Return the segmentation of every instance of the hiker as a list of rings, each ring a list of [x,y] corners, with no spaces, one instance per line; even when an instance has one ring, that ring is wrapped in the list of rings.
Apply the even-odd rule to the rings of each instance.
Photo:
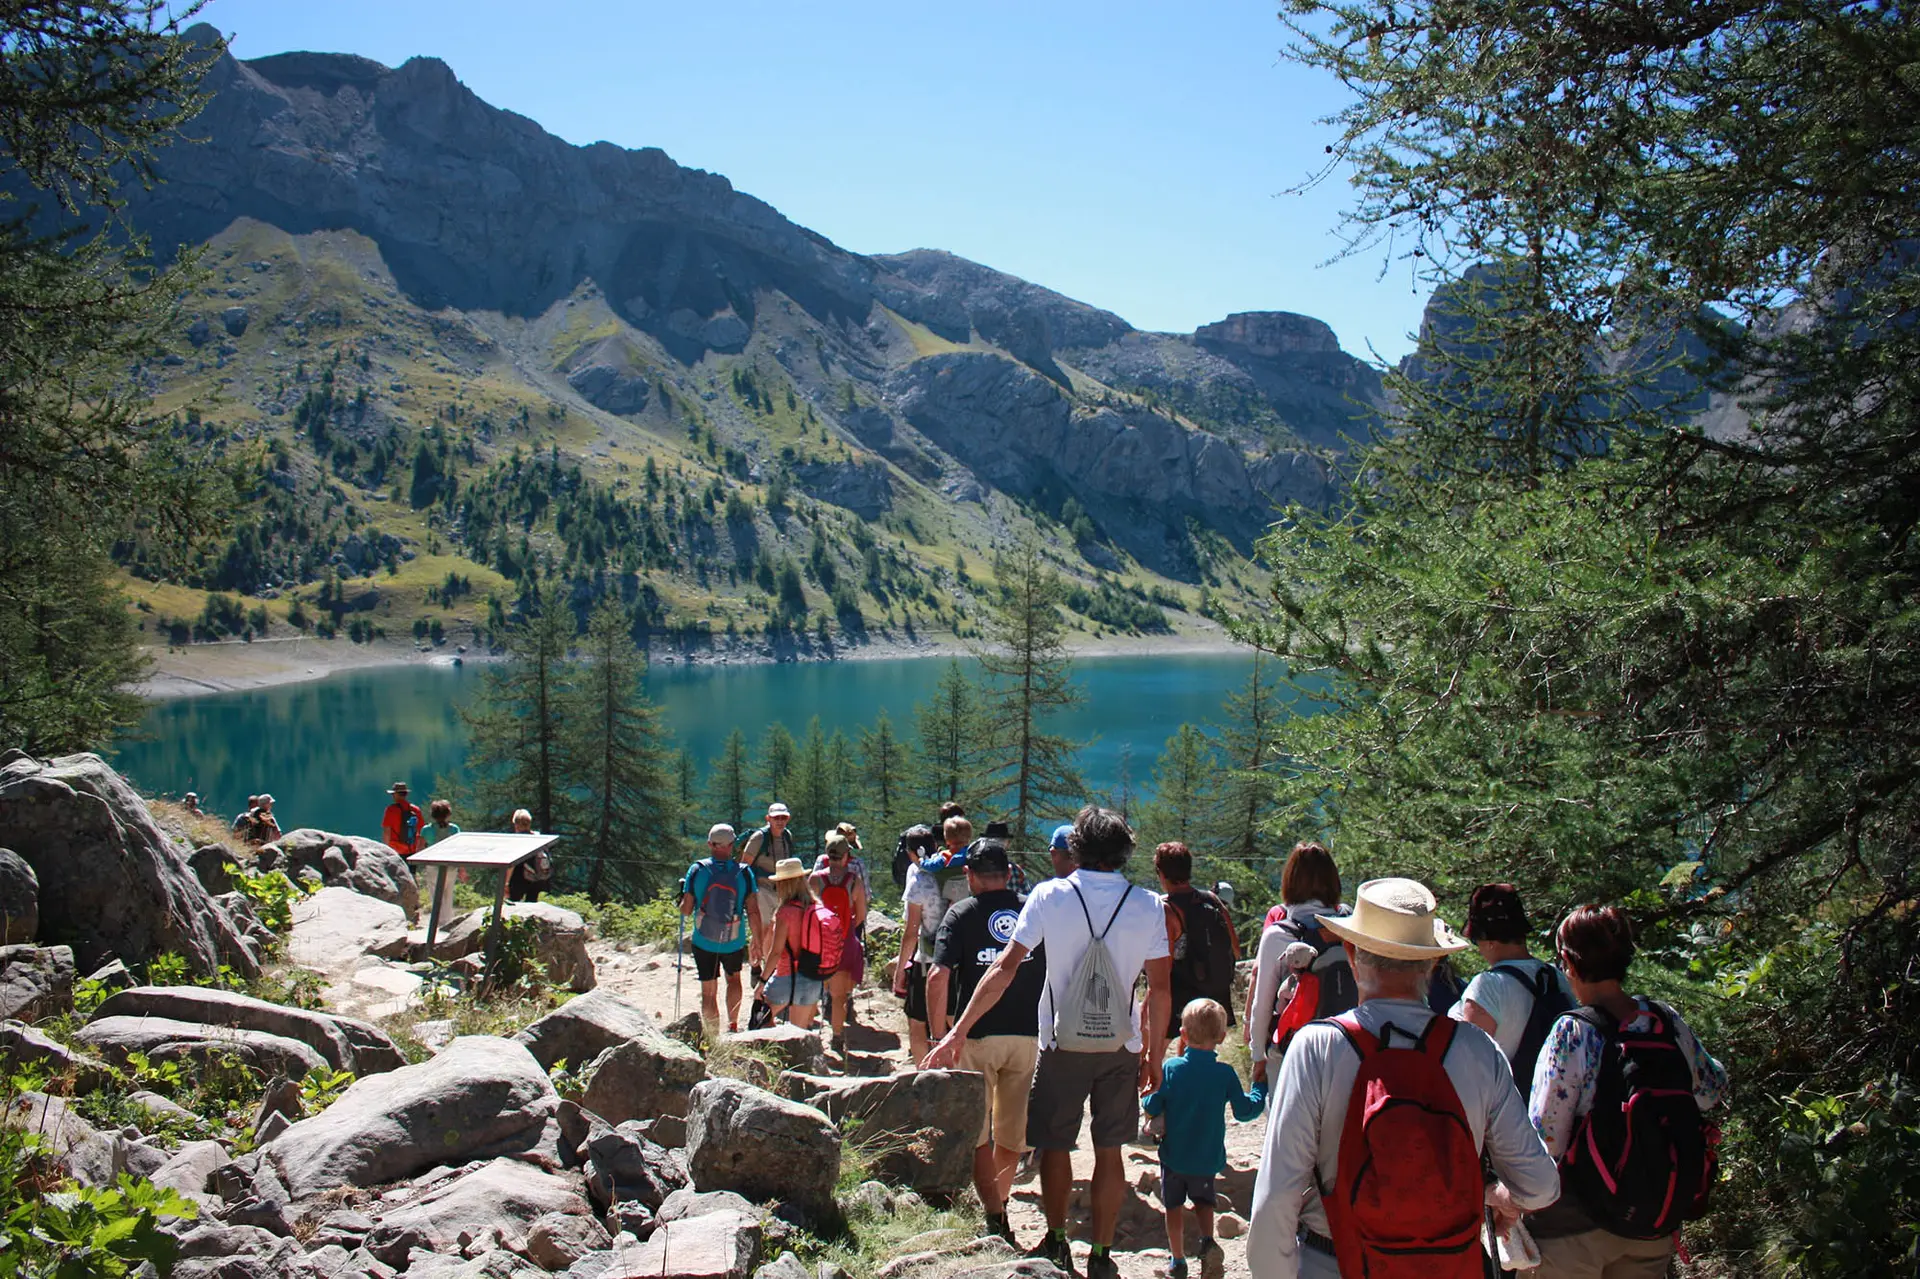
[[[199,797],[196,792],[188,791],[182,799],[182,808],[186,813],[197,816],[203,815],[199,802]]]
[[[902,830],[893,856],[892,875],[897,887],[905,889],[910,865],[938,849],[941,845],[945,822],[953,817],[966,815],[965,808],[957,802],[949,801],[940,805],[936,819],[931,823],[919,823]]]
[[[1473,1023],[1493,1037],[1512,1066],[1516,1085],[1524,1098],[1530,1093],[1538,1055],[1558,1017],[1576,1006],[1570,988],[1556,966],[1533,957],[1527,949],[1528,920],[1517,889],[1509,883],[1489,883],[1473,890],[1463,931],[1488,966],[1486,971],[1475,976],[1448,1013],[1457,1020]]]
[[[976,838],[975,845],[998,843],[1004,850],[1008,850],[1009,870],[1008,886],[1023,902],[1031,890],[1026,871],[1010,852],[1012,833],[1007,822],[1003,820],[991,820],[987,825],[985,831]]]
[[[980,1072],[985,1078],[988,1104],[974,1152],[974,1183],[985,1212],[988,1233],[1015,1242],[1006,1209],[1014,1176],[1025,1150],[1029,1091],[1038,1054],[1038,1004],[1046,982],[1045,956],[1038,949],[1020,964],[1006,994],[968,1030],[958,1058],[960,1069]],[[972,896],[954,905],[939,928],[927,981],[927,1002],[936,1006],[964,1005],[1011,939],[1022,905],[1011,885],[1011,862],[1003,844],[988,841],[971,850],[964,871]]]
[[[1236,1024],[1231,1008],[1234,971],[1241,954],[1225,907],[1214,893],[1191,885],[1193,856],[1186,844],[1175,841],[1160,844],[1155,850],[1154,866],[1161,885],[1171,961],[1170,973],[1172,1008],[1183,1009],[1195,999],[1213,999],[1225,1008],[1228,1028]],[[1180,1024],[1169,1024],[1169,1038],[1177,1038],[1181,1032]]]
[[[1257,1080],[1247,1092],[1233,1067],[1218,1060],[1215,1050],[1226,1038],[1232,1021],[1227,1005],[1210,998],[1197,998],[1183,1006],[1178,1028],[1186,1050],[1166,1060],[1161,1087],[1144,1099],[1143,1108],[1148,1116],[1165,1116],[1166,1134],[1160,1145],[1160,1189],[1171,1259],[1165,1273],[1169,1279],[1187,1279],[1183,1208],[1193,1205],[1200,1236],[1197,1252],[1203,1279],[1223,1279],[1225,1255],[1214,1235],[1214,1211],[1217,1200],[1216,1177],[1227,1169],[1224,1106],[1242,1123],[1258,1118],[1266,1104],[1266,1086]]]
[[[1268,911],[1256,955],[1256,971],[1249,995],[1248,1040],[1253,1056],[1253,1076],[1256,1080],[1271,1079],[1293,1033],[1308,1021],[1327,1018],[1354,1008],[1358,998],[1346,953],[1336,937],[1319,926],[1327,919],[1344,915],[1339,872],[1329,852],[1317,842],[1301,842],[1291,852],[1282,871],[1281,903]]]
[[[775,894],[780,904],[774,918],[771,937],[764,953],[773,970],[754,993],[769,1004],[776,1018],[784,1012],[791,1024],[805,1029],[812,1025],[825,985],[837,965],[845,934],[839,930],[837,915],[816,900],[808,884],[807,869],[797,857],[780,860],[772,877]]]
[[[418,806],[410,803],[408,783],[398,780],[387,792],[391,799],[383,815],[382,826],[384,842],[403,857],[409,857],[422,848],[422,831],[424,816]]]
[[[1126,1186],[1121,1148],[1137,1136],[1140,1093],[1160,1087],[1169,1005],[1169,964],[1163,915],[1156,896],[1130,883],[1121,871],[1134,848],[1134,835],[1120,814],[1090,804],[1077,815],[1069,842],[1077,866],[1069,876],[1039,884],[1022,910],[1009,943],[977,987],[954,1027],[923,1060],[930,1069],[954,1064],[975,1024],[1002,999],[1028,954],[1045,944],[1048,978],[1039,1003],[1040,1051],[1029,1097],[1026,1142],[1039,1150],[1046,1237],[1032,1253],[1071,1273],[1072,1257],[1066,1234],[1073,1151],[1090,1100],[1095,1161],[1090,1193],[1093,1238],[1086,1279],[1115,1279],[1119,1272],[1110,1252]],[[1143,1015],[1132,993],[1143,970],[1149,987]]]
[[[246,806],[233,820],[230,827],[230,833],[246,838],[250,833],[258,808],[259,795],[251,794],[247,798]]]
[[[930,1042],[944,1034],[952,1014],[951,1005],[933,1006],[928,999],[926,983],[939,928],[950,908],[969,895],[964,871],[966,851],[973,838],[973,827],[965,815],[946,818],[943,829],[944,848],[917,861],[910,867],[903,897],[903,925],[900,954],[895,966],[892,989],[904,1002],[909,1028],[909,1062],[919,1062],[926,1054]]]
[[[772,880],[773,873],[780,861],[794,856],[794,842],[788,827],[791,817],[790,809],[783,803],[777,801],[769,804],[764,825],[748,834],[739,851],[738,861],[754,870],[762,919],[770,923],[779,904]]]
[[[506,898],[511,901],[535,902],[551,880],[553,867],[549,854],[543,850],[516,864],[509,873],[506,888]],[[535,834],[531,812],[521,807],[511,815],[511,829],[515,834]]]
[[[420,884],[421,910],[432,920],[437,900],[440,920],[450,920],[453,905],[454,873],[451,867],[424,864],[415,870],[416,879]],[[452,805],[447,799],[433,799],[429,806],[430,820],[423,830],[423,842],[428,849],[461,832],[461,828],[452,822]]]
[[[1265,1144],[1254,1187],[1247,1254],[1253,1279],[1419,1274],[1424,1279],[1482,1279],[1486,1260],[1479,1241],[1488,1208],[1501,1220],[1552,1203],[1559,1193],[1559,1173],[1528,1121],[1505,1057],[1484,1032],[1432,1012],[1424,1002],[1432,963],[1466,947],[1437,916],[1433,893],[1415,880],[1388,877],[1361,884],[1350,917],[1320,916],[1320,925],[1341,940],[1359,989],[1356,1009],[1300,1028],[1279,1065]],[[1483,1183],[1483,1151],[1495,1181]]]
[[[844,823],[826,835],[823,852],[816,861],[808,883],[816,898],[839,916],[845,935],[839,964],[828,984],[829,1018],[834,1051],[843,1053],[846,1022],[850,1019],[853,994],[865,974],[863,931],[869,906],[869,891],[866,883],[864,863],[852,854],[854,846],[845,833],[850,827]]]
[[[275,798],[270,794],[262,793],[257,799],[250,826],[245,835],[246,841],[257,847],[277,840],[282,833],[278,822],[272,811]]]
[[[707,838],[708,856],[691,864],[682,879],[679,910],[682,917],[695,917],[690,941],[701,992],[701,1017],[709,1028],[717,1027],[719,1019],[718,982],[722,970],[726,973],[728,1030],[737,1033],[743,992],[741,971],[749,951],[761,946],[764,930],[754,872],[734,859],[735,832],[731,824],[713,824]]]
[[[1556,1021],[1537,1062],[1529,1106],[1530,1119],[1550,1155],[1559,1160],[1564,1190],[1559,1202],[1525,1219],[1541,1254],[1540,1279],[1655,1279],[1666,1274],[1680,1223],[1701,1214],[1714,1176],[1717,1134],[1702,1117],[1724,1099],[1727,1074],[1670,1006],[1622,990],[1635,947],[1632,923],[1619,907],[1582,905],[1561,921],[1556,938],[1558,960],[1580,1008]]]
[[[1069,841],[1073,828],[1072,823],[1065,823],[1057,826],[1050,837],[1049,848],[1049,858],[1053,878],[1067,878],[1076,867],[1069,846]]]

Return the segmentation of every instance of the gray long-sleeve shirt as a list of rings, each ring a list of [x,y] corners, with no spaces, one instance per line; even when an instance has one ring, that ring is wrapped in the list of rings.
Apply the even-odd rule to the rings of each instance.
[[[1298,1033],[1284,1059],[1274,1093],[1263,1158],[1258,1171],[1252,1205],[1248,1257],[1253,1279],[1296,1279],[1300,1272],[1296,1234],[1300,1224],[1325,1237],[1330,1229],[1316,1186],[1336,1184],[1338,1148],[1360,1057],[1333,1026],[1313,1024]],[[1520,1207],[1534,1211],[1556,1201],[1560,1187],[1557,1169],[1533,1127],[1512,1078],[1510,1065],[1493,1040],[1476,1026],[1460,1024],[1444,1065],[1458,1094],[1476,1145],[1490,1157],[1493,1169]],[[1357,1011],[1361,1025],[1377,1037],[1386,1022],[1417,1037],[1433,1015],[1422,1002],[1377,999],[1364,1001]],[[1389,1051],[1409,1050],[1397,1043]]]

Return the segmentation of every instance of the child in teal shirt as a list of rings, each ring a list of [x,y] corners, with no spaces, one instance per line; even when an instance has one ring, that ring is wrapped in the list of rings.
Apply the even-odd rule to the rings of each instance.
[[[1162,1086],[1144,1100],[1144,1111],[1150,1116],[1166,1115],[1166,1133],[1160,1145],[1161,1193],[1172,1260],[1167,1269],[1168,1279],[1187,1279],[1183,1211],[1190,1202],[1196,1213],[1201,1238],[1197,1254],[1204,1279],[1218,1279],[1224,1272],[1224,1254],[1214,1237],[1215,1178],[1226,1169],[1224,1108],[1230,1106],[1237,1121],[1248,1122],[1262,1114],[1266,1099],[1266,1084],[1256,1083],[1251,1092],[1244,1091],[1235,1069],[1218,1059],[1214,1051],[1227,1035],[1227,1010],[1214,1000],[1202,998],[1186,1004],[1180,1023],[1186,1051],[1165,1061]]]

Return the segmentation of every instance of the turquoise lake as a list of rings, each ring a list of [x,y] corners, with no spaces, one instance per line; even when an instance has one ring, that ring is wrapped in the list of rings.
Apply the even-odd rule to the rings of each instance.
[[[405,778],[423,807],[439,778],[460,776],[466,747],[458,709],[481,683],[483,668],[404,666],[342,672],[312,682],[156,702],[135,737],[120,744],[115,761],[145,793],[175,795],[196,790],[210,811],[232,815],[252,792],[272,792],[283,830],[309,825],[337,832],[377,835],[387,785]],[[649,695],[664,708],[677,745],[690,750],[703,776],[728,734],[737,726],[755,748],[764,729],[777,718],[799,737],[816,714],[829,734],[870,723],[884,707],[902,736],[911,733],[914,704],[928,698],[947,664],[944,658],[730,666],[655,665],[646,679]],[[1086,697],[1082,706],[1053,718],[1048,728],[1086,741],[1080,768],[1091,790],[1113,792],[1125,778],[1136,796],[1148,793],[1154,762],[1180,723],[1218,721],[1227,695],[1243,686],[1252,667],[1250,655],[1180,655],[1080,658],[1073,676]]]

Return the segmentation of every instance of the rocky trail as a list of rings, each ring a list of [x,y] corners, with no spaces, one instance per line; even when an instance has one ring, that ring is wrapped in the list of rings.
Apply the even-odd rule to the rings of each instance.
[[[16,751],[0,760],[0,1080],[0,1153],[21,1167],[0,1196],[72,1182],[102,1188],[129,1174],[180,1196],[152,1228],[126,1233],[117,1247],[178,1249],[178,1279],[528,1279],[558,1273],[581,1279],[1048,1279],[1059,1271],[978,1236],[970,1160],[986,1097],[978,1074],[909,1069],[900,1002],[875,985],[860,990],[844,1053],[831,1052],[824,1035],[785,1025],[702,1041],[697,981],[668,948],[618,946],[593,938],[579,914],[545,902],[514,905],[508,914],[535,985],[491,1002],[453,994],[447,981],[478,969],[485,912],[456,913],[428,956],[407,864],[378,842],[311,830],[291,831],[242,869],[229,846],[195,842],[177,821],[162,822],[114,771],[93,755],[40,762]],[[1160,1274],[1166,1260],[1151,1146],[1131,1146],[1116,1258],[1128,1279]],[[1258,1124],[1231,1127],[1224,1207],[1245,1210],[1261,1131]],[[1009,1214],[1023,1245],[1043,1235],[1037,1176],[1022,1175]],[[1247,1273],[1236,1218],[1222,1218],[1229,1276]],[[1085,1264],[1085,1189],[1073,1198],[1077,1264]],[[0,1209],[50,1212],[66,1201],[4,1199]],[[1091,1171],[1090,1148],[1074,1158],[1082,1187]]]

